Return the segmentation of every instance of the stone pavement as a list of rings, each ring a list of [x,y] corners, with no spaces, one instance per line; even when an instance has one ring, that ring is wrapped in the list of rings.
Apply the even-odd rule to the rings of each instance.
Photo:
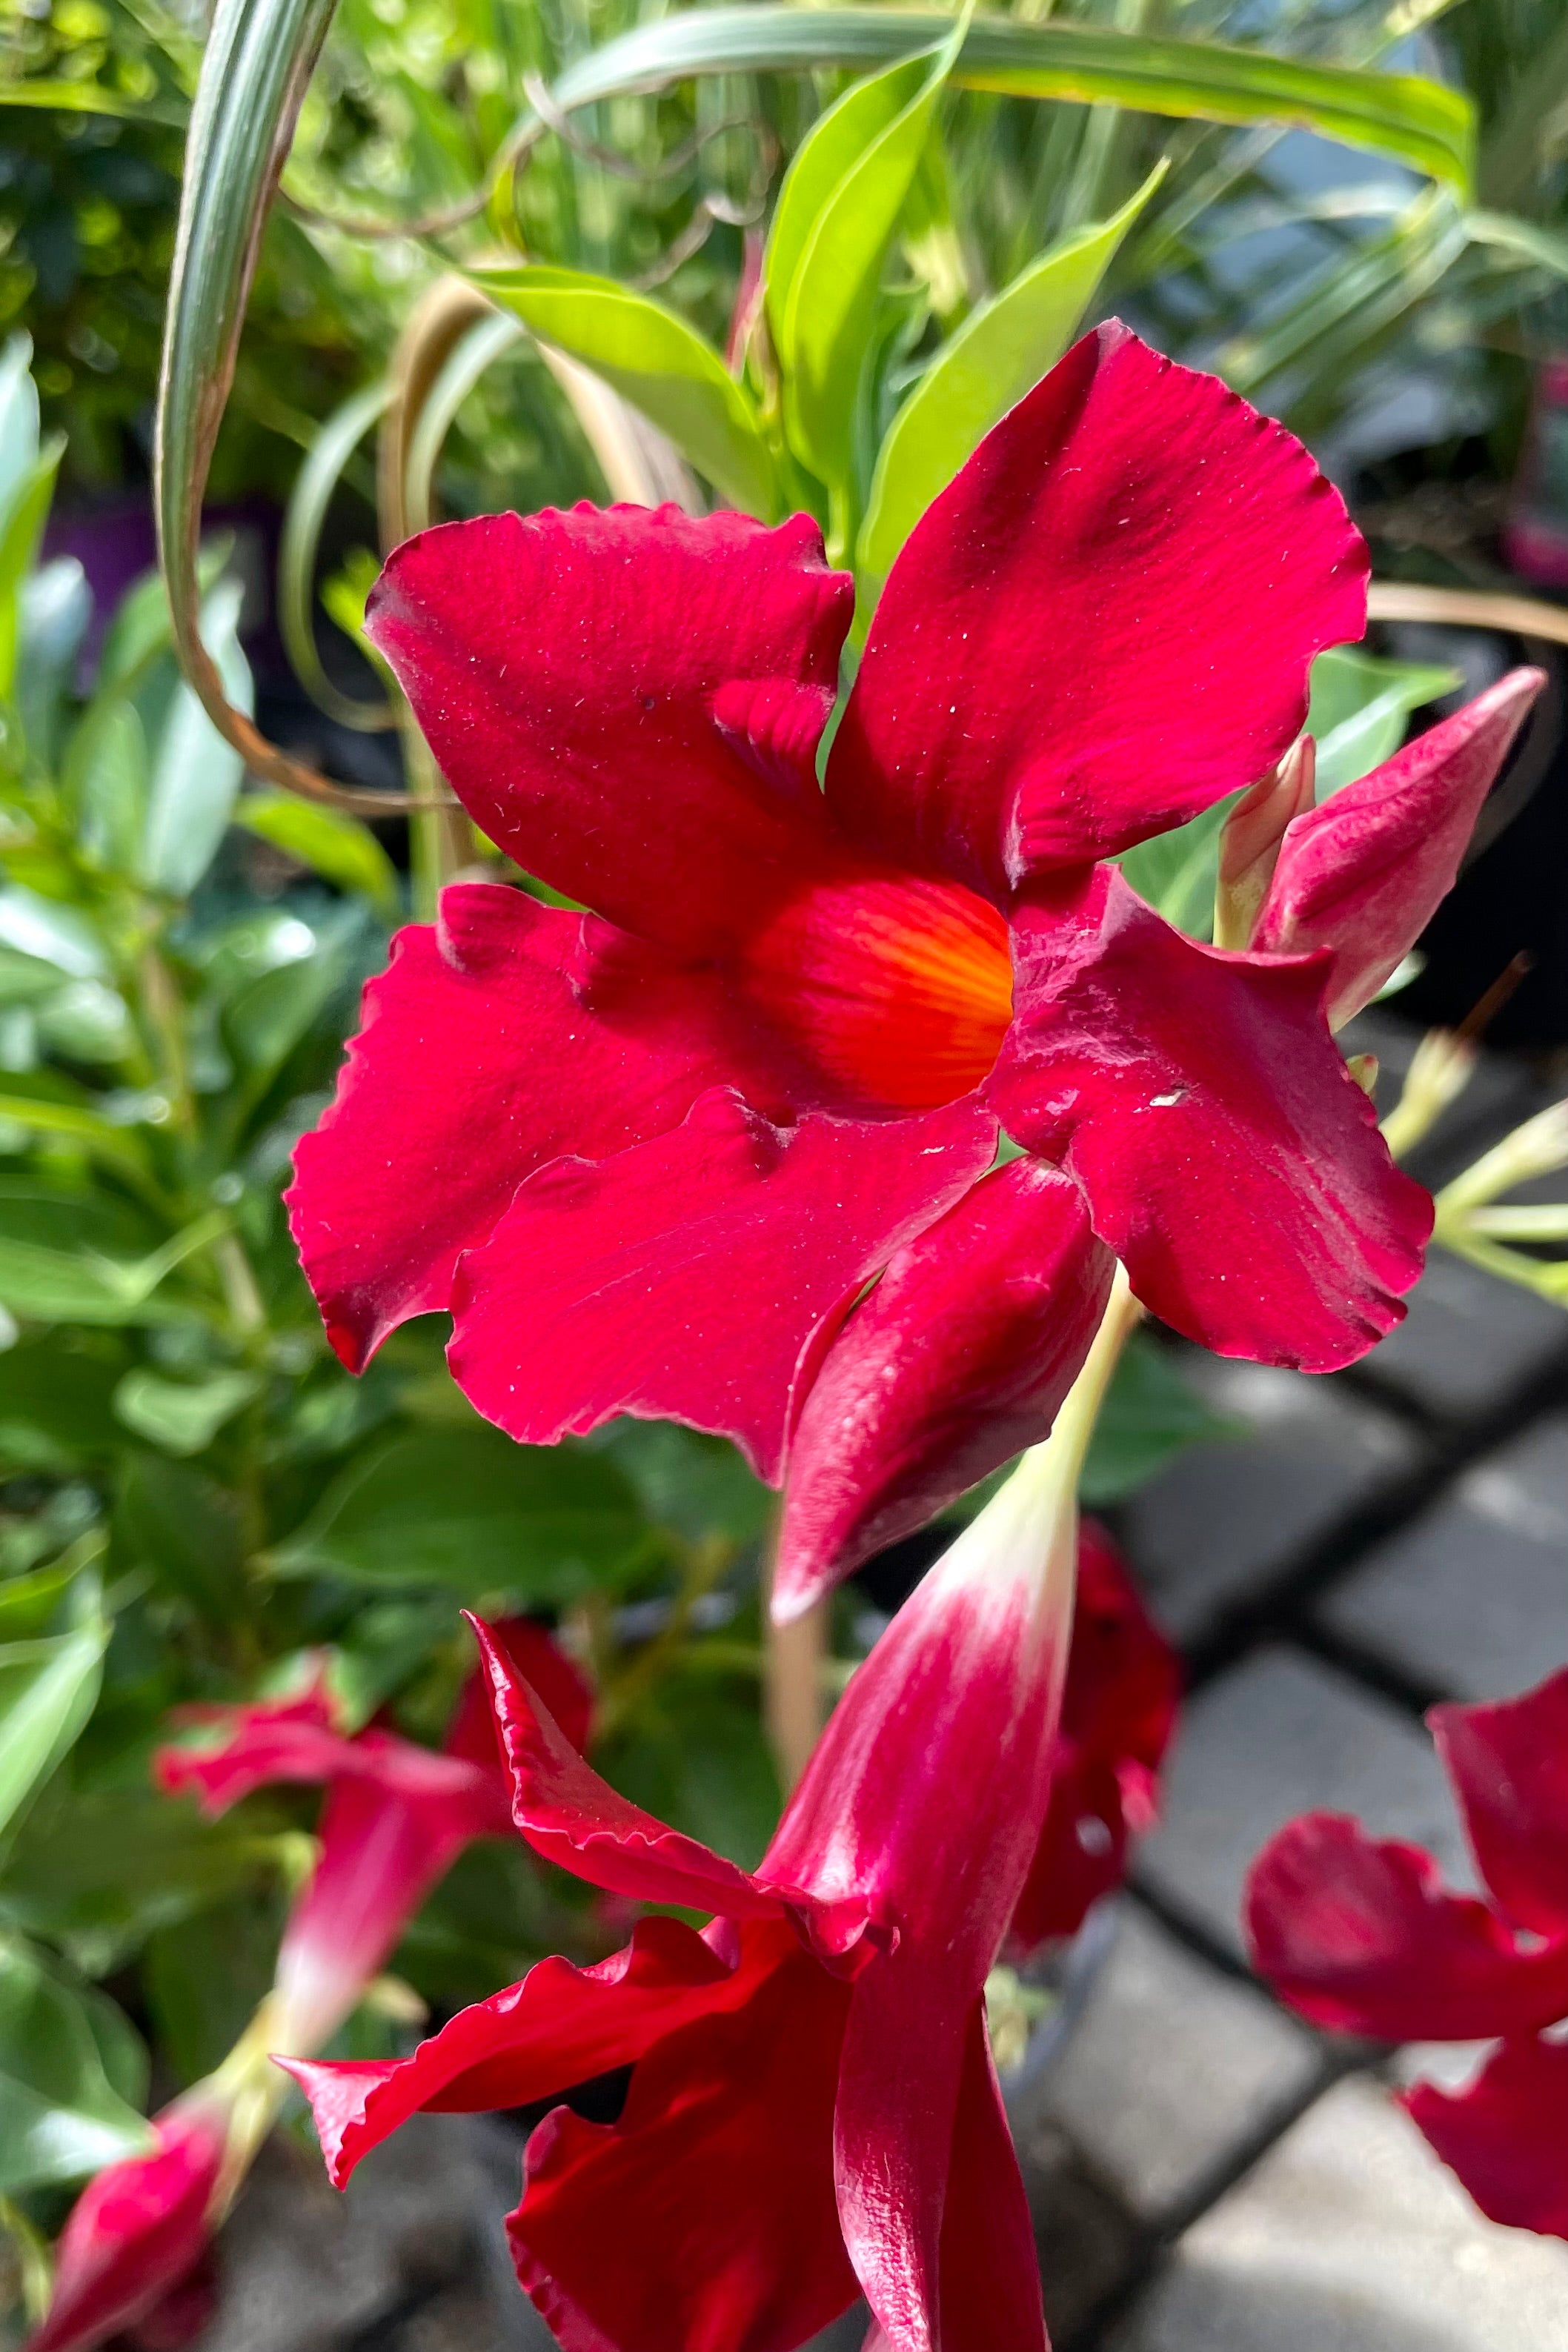
[[[1402,1328],[1356,1370],[1321,1381],[1191,1356],[1191,1375],[1247,1433],[1184,1455],[1120,1512],[1119,1531],[1155,1610],[1189,1660],[1191,1700],[1167,1778],[1164,1823],[1142,1851],[1109,1955],[1066,2052],[1015,2112],[1058,2352],[1568,2352],[1568,2247],[1485,2222],[1385,2095],[1395,2071],[1456,2063],[1454,2053],[1385,2054],[1320,2037],[1288,2016],[1247,1975],[1237,1935],[1237,1903],[1247,1862],[1279,1822],[1325,1804],[1432,1847],[1458,1876],[1469,1874],[1454,1817],[1419,1717],[1436,1697],[1513,1694],[1568,1660],[1568,1315],[1454,1260],[1436,1258]],[[199,2352],[549,2352],[550,2340],[509,2277],[499,2217],[517,2195],[519,2149],[502,2126],[432,2117],[377,2154],[345,2200],[334,2200],[313,2165],[275,2149],[225,2234],[226,2311]],[[1534,1106],[1500,1063],[1417,1171],[1436,1181]],[[822,2340],[820,2352],[852,2352],[864,2327],[852,2320]]]

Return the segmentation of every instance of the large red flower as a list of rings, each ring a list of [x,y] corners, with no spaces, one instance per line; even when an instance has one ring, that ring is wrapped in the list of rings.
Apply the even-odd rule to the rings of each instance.
[[[1210,950],[1166,925],[1104,860],[1265,776],[1299,733],[1312,656],[1363,631],[1366,551],[1300,444],[1212,379],[1172,365],[1115,323],[1090,333],[994,429],[913,531],[889,580],[819,788],[817,753],[837,691],[853,583],[826,570],[816,526],[623,508],[492,517],[428,530],[394,553],[366,619],[465,807],[522,868],[595,910],[580,916],[494,885],[448,888],[437,926],[403,932],[321,1127],[300,1144],[290,1201],[297,1240],[336,1348],[355,1369],[405,1317],[449,1310],[453,1372],[479,1409],[519,1439],[547,1443],[628,1410],[731,1433],[787,1497],[774,1603],[784,1614],[1047,1429],[1097,1323],[1114,1252],[1153,1311],[1217,1351],[1322,1371],[1355,1360],[1399,1318],[1430,1224],[1426,1197],[1394,1169],[1323,1017],[1426,919],[1436,868],[1410,846],[1464,821],[1511,730],[1437,731],[1387,806],[1363,786],[1356,825],[1335,820],[1289,847],[1260,953]],[[1030,1155],[991,1173],[1002,1128]]]
[[[375,1725],[351,1736],[339,1727],[338,1709],[322,1676],[297,1698],[239,1706],[186,1709],[184,1720],[204,1725],[210,1736],[201,1746],[165,1746],[155,1756],[155,1775],[164,1790],[196,1793],[205,1812],[215,1816],[258,1788],[279,1781],[325,1784],[318,1857],[310,1883],[292,1908],[280,1945],[276,1975],[276,2036],[281,2046],[310,2053],[331,2038],[385,1960],[431,1888],[474,1838],[510,1832],[509,1799],[488,1705],[488,1686],[476,1672],[461,1695],[441,1754]],[[586,1738],[592,1700],[576,1670],[540,1626],[513,1619],[496,1632],[550,1700],[568,1737],[579,1747]]]
[[[701,1932],[665,1916],[642,1920],[626,1950],[586,1971],[547,1958],[520,1984],[458,2015],[405,2061],[367,2064],[296,2063],[335,2180],[414,2111],[549,2107],[528,2144],[523,2199],[509,2227],[521,2278],[567,2352],[791,2352],[864,2292],[896,2352],[1045,2352],[1033,2237],[984,2034],[983,1987],[1024,1883],[1047,1799],[1072,1592],[1072,1525],[1053,1465],[1031,1465],[998,1496],[922,1583],[848,1685],[760,1868],[751,1874],[629,1805],[581,1761],[499,1648],[490,1664],[518,1827],[541,1854],[614,1894],[715,1915]],[[573,2090],[629,2068],[619,2120],[590,2121],[569,2104]]]
[[[1321,2026],[1392,2040],[1500,2040],[1477,2080],[1454,2095],[1424,2083],[1405,2095],[1404,2105],[1484,2211],[1499,2221],[1568,2237],[1568,2045],[1546,2032],[1568,2020],[1568,1669],[1518,1699],[1493,1705],[1437,1706],[1427,1717],[1458,1802],[1488,1900],[1450,1893],[1430,1856],[1408,1843],[1373,1841],[1349,1817],[1316,1812],[1287,1825],[1256,1860],[1249,1880],[1246,1918],[1256,1966],[1287,2001]]]

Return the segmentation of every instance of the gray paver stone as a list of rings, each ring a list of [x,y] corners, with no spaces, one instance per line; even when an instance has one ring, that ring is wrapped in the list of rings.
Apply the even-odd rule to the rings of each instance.
[[[1568,1662],[1568,1416],[1555,1416],[1468,1473],[1447,1499],[1368,1558],[1357,1573],[1325,1601],[1321,1614],[1331,1628],[1443,1690],[1466,1698],[1490,1698],[1518,1693]]]
[[[1184,1373],[1215,1409],[1245,1424],[1236,1441],[1194,1446],[1121,1507],[1117,1525],[1158,1618],[1179,1639],[1193,1640],[1226,1604],[1266,1584],[1293,1555],[1411,1463],[1415,1442],[1402,1426],[1352,1392],[1323,1379],[1195,1355],[1183,1360]]]
[[[1337,2085],[1312,2107],[1237,2187],[1185,2233],[1165,2272],[1110,2340],[1115,2352],[1568,2352],[1568,2246],[1485,2221],[1406,2119],[1371,2080],[1354,2077]]]
[[[1439,1249],[1429,1252],[1425,1274],[1407,1301],[1407,1318],[1363,1361],[1362,1373],[1402,1393],[1433,1412],[1457,1417],[1487,1411],[1500,1404],[1568,1347],[1568,1318],[1560,1306]]]
[[[1458,1826],[1431,1743],[1419,1726],[1403,1712],[1310,1656],[1274,1646],[1254,1654],[1203,1689],[1186,1709],[1164,1780],[1164,1822],[1143,1846],[1136,1874],[1177,1911],[1239,1953],[1239,1910],[1245,1874],[1257,1851],[1284,1822],[1302,1811],[1323,1808],[1359,1814],[1376,1835],[1402,1837],[1431,1848],[1460,1884],[1473,1884]]]
[[[1026,2162],[1041,2128],[1063,2131],[1089,2168],[1141,2220],[1154,2224],[1189,2199],[1258,2133],[1305,2095],[1322,2063],[1314,2040],[1264,1998],[1192,1956],[1135,1905],[1125,1904],[1119,1935],[1071,2038],[1036,2095],[1031,2112],[1014,2116]]]

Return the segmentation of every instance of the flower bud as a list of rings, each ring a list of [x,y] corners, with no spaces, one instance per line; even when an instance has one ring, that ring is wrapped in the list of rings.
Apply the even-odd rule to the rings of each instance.
[[[1231,812],[1221,833],[1214,937],[1215,945],[1231,950],[1247,950],[1273,877],[1287,826],[1315,803],[1315,746],[1311,736],[1301,736],[1274,771],[1247,791]]]

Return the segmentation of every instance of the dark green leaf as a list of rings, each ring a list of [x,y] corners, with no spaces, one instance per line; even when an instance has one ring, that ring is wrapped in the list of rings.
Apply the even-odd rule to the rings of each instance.
[[[1080,1486],[1083,1498],[1090,1506],[1104,1506],[1140,1486],[1190,1444],[1217,1441],[1236,1434],[1235,1423],[1215,1412],[1186,1382],[1171,1350],[1146,1334],[1135,1334],[1121,1360],[1095,1431]]]
[[[280,1576],[335,1574],[378,1587],[437,1582],[468,1601],[505,1594],[526,1603],[558,1603],[628,1575],[648,1554],[650,1537],[626,1477],[605,1454],[564,1444],[546,1449],[517,1445],[486,1426],[397,1435],[361,1457],[333,1483],[310,1521],[270,1554],[270,1564]]]
[[[269,1899],[260,1899],[252,1892],[153,1931],[142,1959],[142,1975],[161,2053],[166,2054],[182,2084],[190,2084],[216,2067],[231,2048],[273,1981],[285,1907],[274,1889]]]
[[[62,1335],[19,1345],[0,1356],[0,1465],[8,1470],[27,1469],[58,1473],[102,1461],[121,1441],[110,1402],[122,1370],[121,1360],[88,1354]]]
[[[0,2193],[10,2195],[75,2180],[153,2145],[145,2121],[116,2090],[105,2067],[101,2020],[90,2017],[82,1997],[49,1968],[42,1956],[16,1938],[0,1939]]]
[[[760,1540],[770,1526],[777,1499],[729,1442],[673,1423],[626,1417],[609,1425],[597,1441],[633,1483],[647,1517],[690,1544],[715,1538],[742,1546]]]
[[[86,1575],[79,1580],[71,1629],[51,1637],[10,1642],[0,1646],[0,1832],[5,1830],[71,1747],[90,1716],[100,1681],[102,1659],[110,1630],[101,1610],[96,1580]]]
[[[244,1513],[238,1497],[194,1467],[140,1451],[127,1458],[115,1504],[114,1531],[117,1547],[129,1560],[147,1567],[162,1588],[212,1621],[223,1622],[242,1612],[245,1595]]]

